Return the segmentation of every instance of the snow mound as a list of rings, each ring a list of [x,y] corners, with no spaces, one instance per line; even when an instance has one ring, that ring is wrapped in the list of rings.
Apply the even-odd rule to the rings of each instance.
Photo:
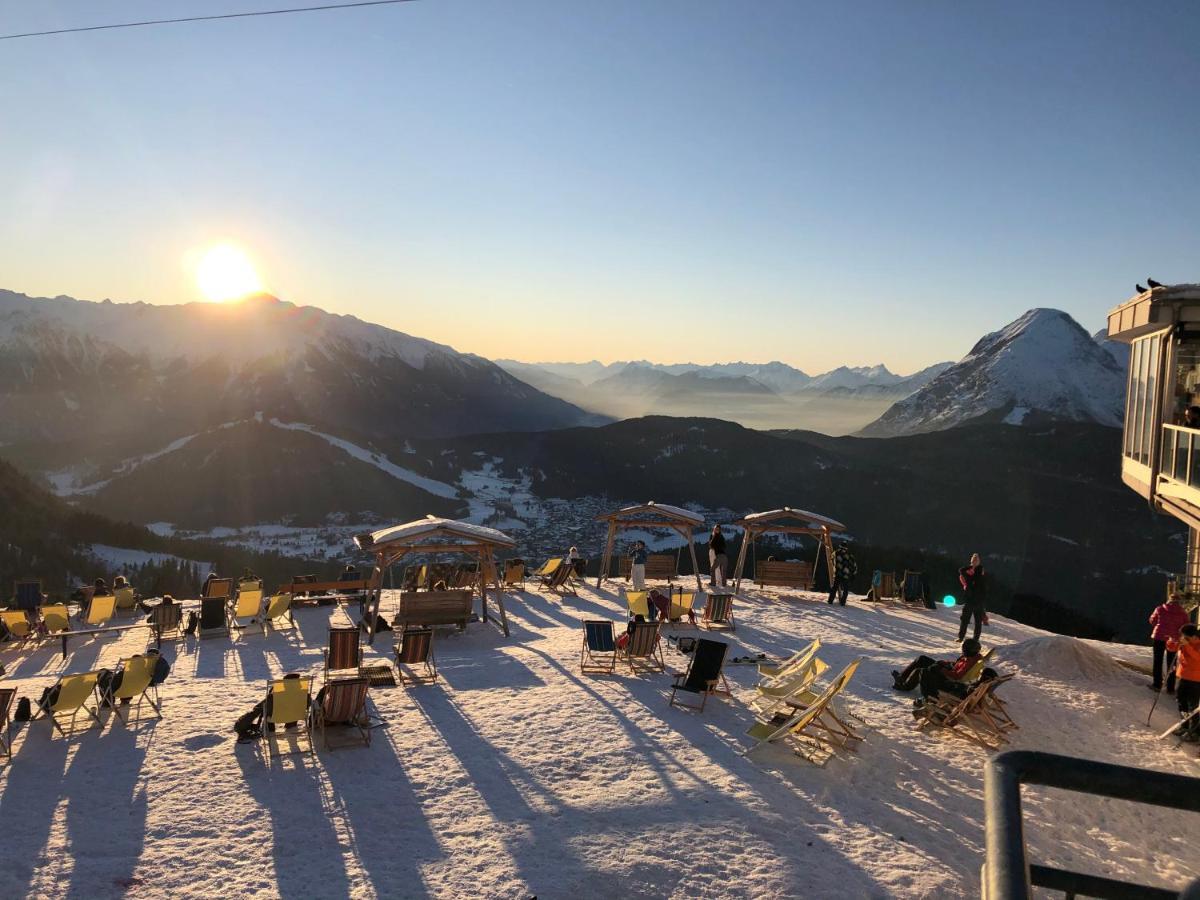
[[[1018,667],[1028,674],[1040,675],[1060,681],[1077,681],[1082,677],[1089,680],[1102,680],[1128,677],[1128,671],[1105,652],[1081,640],[1063,635],[1049,635],[1029,639],[1004,647],[1000,653],[1003,660]]]

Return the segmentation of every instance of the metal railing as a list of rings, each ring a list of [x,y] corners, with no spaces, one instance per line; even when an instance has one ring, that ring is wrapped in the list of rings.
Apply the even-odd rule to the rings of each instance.
[[[1200,488],[1200,430],[1177,425],[1163,424],[1159,475],[1186,486]]]
[[[1127,898],[1155,898],[1200,897],[1200,882],[1194,883],[1181,895],[1172,891],[1061,869],[1028,863],[1023,828],[1021,797],[1022,784],[1039,785],[1186,811],[1200,812],[1200,779],[1035,751],[1008,751],[990,759],[985,774],[986,852],[982,889],[985,900],[1028,900],[1033,886],[1063,891],[1067,898],[1082,896],[1123,900]]]

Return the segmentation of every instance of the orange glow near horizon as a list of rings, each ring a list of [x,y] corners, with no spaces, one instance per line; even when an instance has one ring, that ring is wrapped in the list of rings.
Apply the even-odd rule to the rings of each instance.
[[[239,299],[263,291],[263,283],[251,259],[242,249],[231,243],[221,243],[207,249],[201,253],[194,270],[195,283],[201,295],[210,302],[222,302]]]

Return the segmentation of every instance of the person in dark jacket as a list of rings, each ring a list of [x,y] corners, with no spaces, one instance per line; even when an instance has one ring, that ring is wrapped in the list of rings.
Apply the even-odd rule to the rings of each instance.
[[[910,691],[919,686],[923,697],[928,697],[940,691],[947,691],[964,697],[968,686],[962,679],[981,657],[981,645],[977,639],[966,639],[962,644],[960,657],[953,662],[936,660],[924,655],[918,657],[902,671],[892,671],[894,689],[901,691]]]
[[[980,637],[986,613],[985,605],[986,597],[986,573],[978,553],[973,553],[969,565],[959,569],[959,580],[963,590],[963,606],[958,637],[960,642],[965,638],[969,622],[974,618],[974,627],[973,636],[977,641]]]
[[[833,559],[833,574],[828,601],[829,604],[833,604],[836,596],[840,605],[845,606],[851,580],[857,573],[857,563],[846,543],[841,543],[834,552]]]
[[[728,566],[728,559],[726,553],[726,542],[719,524],[714,526],[708,542],[710,569],[710,575],[709,586],[724,587],[726,571]]]

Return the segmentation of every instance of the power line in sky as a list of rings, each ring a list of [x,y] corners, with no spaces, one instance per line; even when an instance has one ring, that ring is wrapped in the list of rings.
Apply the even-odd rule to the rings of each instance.
[[[415,0],[357,0],[357,2],[338,3],[279,9],[140,21],[78,27],[32,32],[0,35],[0,40],[5,40],[43,36],[170,24],[229,19],[319,11],[398,4],[410,2]]]

